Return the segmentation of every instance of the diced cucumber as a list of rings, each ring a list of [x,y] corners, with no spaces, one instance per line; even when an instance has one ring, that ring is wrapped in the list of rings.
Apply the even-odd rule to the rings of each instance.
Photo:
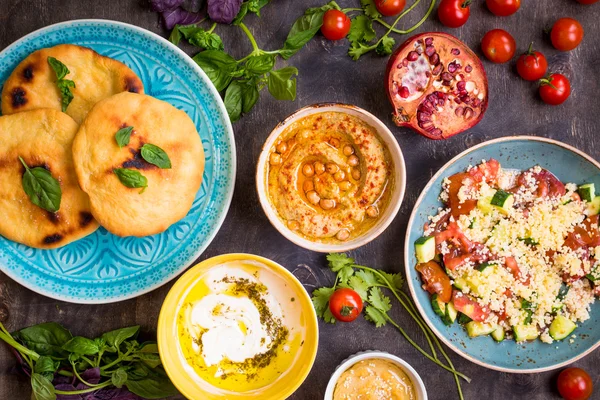
[[[421,237],[415,241],[415,250],[416,256],[418,263],[425,263],[434,259],[436,255],[435,240],[435,236],[429,236],[427,237]]]
[[[495,324],[491,324],[473,321],[466,323],[466,329],[468,334],[470,338],[481,336],[488,335],[495,331],[497,327]]]
[[[521,342],[531,340],[535,340],[539,335],[539,333],[536,325],[517,325],[513,327],[515,339],[516,342]]]
[[[465,279],[463,278],[458,278],[454,280],[454,282],[453,286],[457,289],[461,291],[467,286],[467,283]]]
[[[550,326],[549,331],[551,337],[555,340],[562,340],[569,336],[576,328],[578,326],[573,322],[562,315],[558,315],[553,321]]]
[[[442,302],[437,294],[433,294],[431,297],[431,302],[433,310],[438,316],[444,317],[446,314],[446,303]]]
[[[502,190],[498,190],[494,195],[491,201],[491,205],[499,207],[504,210],[509,210],[513,207],[514,203],[514,197],[512,194]]]
[[[466,278],[467,285],[468,285],[471,291],[471,293],[477,297],[482,297],[484,294],[482,290],[482,282],[478,275],[477,276],[478,272]]]
[[[600,212],[600,196],[596,196],[592,201],[587,204],[587,208],[585,211],[586,215],[591,216],[598,215]]]
[[[462,325],[464,325],[472,321],[472,320],[470,317],[463,313],[459,313],[458,316],[458,323]]]
[[[503,327],[499,326],[490,334],[495,341],[500,342],[504,340],[505,338],[505,331]]]
[[[446,315],[445,317],[449,323],[447,324],[449,325],[453,324],[456,320],[458,315],[458,312],[455,308],[452,302],[451,302],[446,305]]]
[[[490,267],[497,264],[489,262],[485,262],[476,267],[477,270],[481,272]]]
[[[493,196],[492,194],[492,196],[488,196],[480,197],[478,200],[477,204],[477,208],[478,208],[485,213],[490,213],[493,211],[494,207],[492,207],[491,203]]]
[[[595,187],[594,183],[585,183],[587,184],[580,185],[577,190],[582,199],[588,202],[592,202],[594,200],[595,196]]]

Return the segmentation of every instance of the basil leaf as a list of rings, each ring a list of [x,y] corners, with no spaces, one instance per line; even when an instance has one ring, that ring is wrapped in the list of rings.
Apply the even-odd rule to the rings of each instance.
[[[120,389],[126,382],[128,378],[127,372],[122,368],[119,368],[111,374],[111,383],[116,387]]]
[[[226,91],[224,99],[224,103],[231,121],[234,122],[238,121],[240,119],[243,106],[242,101],[242,87],[239,81],[233,81],[228,87]]]
[[[255,13],[260,17],[260,9],[268,4],[270,0],[249,0],[248,3],[249,7],[248,7],[251,12]]]
[[[136,338],[140,328],[139,326],[133,326],[119,329],[102,334],[102,339],[104,339],[107,345],[113,347],[116,351],[123,342],[128,339],[132,338]]]
[[[69,73],[70,73],[69,69],[67,68],[65,64],[53,57],[48,57],[47,60],[49,64],[54,71],[58,80],[62,80]]]
[[[116,141],[120,148],[121,148],[129,144],[131,135],[134,128],[130,126],[122,128],[118,130],[115,136],[116,140]]]
[[[53,379],[55,373],[60,365],[60,361],[54,361],[51,357],[47,356],[40,356],[35,363],[34,368],[34,372],[42,375],[51,380]]]
[[[274,66],[275,62],[274,56],[269,54],[262,55],[256,56],[251,56],[246,63],[245,67],[248,72],[252,74],[261,75],[266,73],[272,70]]]
[[[248,83],[242,86],[242,112],[247,113],[253,108],[257,101],[259,97],[259,92],[256,84]]]
[[[148,185],[147,178],[138,171],[129,169],[121,168],[117,168],[112,171],[117,175],[117,176],[122,184],[127,187],[132,188],[143,188],[140,194],[144,192]]]
[[[139,352],[135,354],[142,362],[151,368],[155,368],[161,365],[160,355],[153,353],[147,353]]]
[[[99,348],[97,343],[90,339],[81,336],[73,337],[73,338],[62,346],[63,349],[71,353],[83,355],[93,355],[99,353]]]
[[[50,380],[46,377],[38,373],[33,373],[31,376],[32,394],[32,398],[36,400],[56,400],[56,396],[55,389]]]
[[[221,39],[217,34],[210,32],[206,31],[202,28],[193,25],[189,26],[185,26],[179,27],[179,31],[183,34],[190,44],[208,50],[223,50],[224,46]]]
[[[369,42],[376,37],[376,33],[373,28],[372,24],[372,20],[363,15],[359,15],[352,19],[351,28],[347,37],[351,43],[362,41],[360,42]]]
[[[143,398],[151,399],[167,397],[179,394],[179,393],[167,376],[162,367],[159,367],[152,369],[142,363],[137,362],[127,371],[128,375],[128,379],[125,385],[129,391]]]
[[[141,154],[143,159],[149,163],[157,166],[162,169],[169,169],[172,167],[171,162],[167,154],[164,150],[157,146],[152,144],[145,144],[141,149]]]
[[[223,51],[215,50],[207,50],[199,53],[192,59],[202,68],[219,92],[223,91],[231,82],[232,78],[231,74],[234,73],[237,68],[237,61],[231,56]]]
[[[295,100],[296,96],[296,79],[292,77],[298,74],[298,70],[294,67],[286,67],[279,70],[271,71],[268,78],[268,89],[272,96],[279,100]]]
[[[61,94],[61,108],[64,113],[68,107],[74,96],[71,89],[76,87],[74,81],[64,79],[67,74],[70,73],[69,69],[60,61],[53,57],[48,57],[48,62],[54,71],[56,75],[57,79],[57,86]]]
[[[376,48],[376,53],[379,55],[389,55],[391,54],[393,50],[393,46],[395,45],[395,39],[391,37],[387,36],[384,36],[381,41]]]
[[[30,169],[23,159],[19,155],[19,159],[25,168],[25,172],[22,178],[22,187],[32,203],[41,208],[50,212],[57,212],[60,208],[62,193],[60,183],[53,177],[49,171],[41,167],[37,167]]]
[[[175,25],[170,35],[168,40],[172,43],[178,46],[181,40],[181,34],[179,30],[180,25]]]
[[[233,25],[239,25],[247,14],[249,10],[249,2],[243,2],[241,6],[240,10],[235,18],[232,22]]]
[[[63,345],[69,341],[72,337],[71,333],[66,329],[57,323],[52,322],[48,323],[44,323],[32,326],[13,333],[13,337],[30,349],[42,356],[50,356],[58,358],[66,357],[66,354],[62,348]]]

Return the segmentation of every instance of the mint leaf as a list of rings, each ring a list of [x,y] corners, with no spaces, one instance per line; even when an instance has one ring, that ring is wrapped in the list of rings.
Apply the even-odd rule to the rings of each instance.
[[[157,146],[153,144],[145,144],[141,149],[141,155],[143,159],[149,163],[157,166],[162,169],[171,169],[172,167],[171,162],[167,154],[164,150]]]
[[[365,319],[375,324],[377,328],[381,327],[385,325],[386,325],[387,321],[384,314],[382,313],[374,307],[370,305],[367,305],[365,309]]]
[[[368,298],[368,302],[374,307],[383,313],[387,313],[391,308],[391,303],[389,298],[383,294],[379,287],[375,287],[370,290]]]
[[[334,273],[345,267],[354,265],[354,260],[343,253],[329,253],[326,257],[329,263],[329,267]]]
[[[118,145],[121,148],[129,144],[131,135],[134,128],[130,126],[122,128],[115,134],[115,138]]]
[[[372,24],[372,20],[363,15],[359,15],[352,19],[351,28],[347,37],[350,42],[369,42],[376,37],[376,33],[373,28]]]
[[[54,213],[60,209],[62,194],[61,186],[58,180],[53,177],[49,171],[41,167],[29,168],[23,159],[19,155],[19,159],[25,168],[25,171],[22,177],[22,185],[25,192],[33,204],[47,211]]]

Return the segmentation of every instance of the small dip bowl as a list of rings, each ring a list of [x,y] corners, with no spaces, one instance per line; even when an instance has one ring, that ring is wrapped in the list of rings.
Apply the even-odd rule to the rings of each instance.
[[[256,183],[260,203],[271,224],[286,238],[299,246],[318,252],[343,252],[363,246],[378,237],[390,224],[398,213],[404,196],[406,176],[404,159],[398,143],[388,128],[372,114],[356,106],[336,103],[328,103],[308,106],[300,109],[277,125],[264,144],[257,164]],[[314,134],[311,125],[302,125],[302,121],[314,114],[335,113],[327,122],[331,122],[332,129],[321,128],[320,133]],[[287,202],[284,206],[301,220],[283,218],[276,204],[272,193],[277,193],[280,199],[293,199],[294,203]],[[277,176],[287,177],[286,184],[270,190],[273,185],[282,183],[280,178],[275,179],[270,173],[272,168],[279,168]],[[318,184],[327,191],[338,194],[320,198]],[[299,142],[298,135],[307,135],[314,145]],[[346,131],[334,128],[352,123]],[[314,235],[305,235],[307,228],[319,233]],[[373,140],[365,132],[374,133],[377,140]],[[350,116],[349,122],[343,121],[343,115]],[[317,165],[327,168],[319,173]],[[383,159],[372,154],[385,155]],[[308,167],[310,175],[303,171]],[[371,186],[372,181],[379,185]],[[339,201],[329,200],[337,197]],[[340,240],[342,234],[347,235]]]
[[[377,351],[364,351],[349,357],[340,364],[332,375],[327,386],[326,391],[324,396],[324,400],[333,400],[334,392],[339,379],[344,372],[360,361],[375,359],[388,361],[396,365],[407,375],[414,387],[416,396],[416,400],[426,400],[428,399],[426,390],[423,382],[415,370],[407,363],[398,357],[385,352]]]

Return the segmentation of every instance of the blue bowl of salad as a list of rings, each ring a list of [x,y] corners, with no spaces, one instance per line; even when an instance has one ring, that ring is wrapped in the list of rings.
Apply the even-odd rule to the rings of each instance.
[[[426,322],[442,341],[460,355],[479,365],[504,372],[521,373],[541,372],[561,367],[587,355],[600,345],[600,306],[594,303],[600,301],[600,231],[598,227],[600,204],[600,164],[579,150],[557,141],[537,137],[517,136],[497,139],[474,146],[452,159],[432,177],[417,201],[408,224],[405,248],[405,262],[407,279],[412,296]]]

